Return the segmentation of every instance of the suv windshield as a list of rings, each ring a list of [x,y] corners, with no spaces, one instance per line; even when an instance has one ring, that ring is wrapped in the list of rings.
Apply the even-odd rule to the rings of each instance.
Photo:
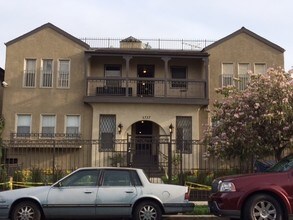
[[[293,154],[290,154],[268,169],[265,171],[270,172],[281,172],[286,171],[292,168],[293,168]]]

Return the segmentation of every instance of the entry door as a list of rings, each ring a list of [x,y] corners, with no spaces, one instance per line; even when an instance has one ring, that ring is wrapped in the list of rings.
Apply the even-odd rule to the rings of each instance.
[[[154,81],[145,79],[146,80],[141,79],[143,80],[139,80],[137,84],[137,95],[141,97],[150,97],[154,96]],[[154,78],[154,65],[138,65],[137,68],[138,77],[141,78]]]
[[[138,164],[149,164],[152,159],[152,148],[153,144],[152,143],[153,127],[153,123],[150,121],[140,121],[135,124],[136,135],[135,136],[135,163]]]

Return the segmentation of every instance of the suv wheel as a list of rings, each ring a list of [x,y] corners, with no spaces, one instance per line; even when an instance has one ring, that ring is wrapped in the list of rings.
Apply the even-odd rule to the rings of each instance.
[[[245,220],[282,220],[283,216],[282,209],[278,201],[273,197],[269,195],[265,194],[259,194],[250,198],[245,205],[243,214]]]

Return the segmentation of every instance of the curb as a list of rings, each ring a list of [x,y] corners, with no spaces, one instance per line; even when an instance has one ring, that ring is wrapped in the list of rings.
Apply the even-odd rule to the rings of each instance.
[[[193,219],[200,220],[230,220],[227,218],[219,217],[212,215],[166,215],[162,217],[164,218],[162,219],[167,220],[195,220]]]

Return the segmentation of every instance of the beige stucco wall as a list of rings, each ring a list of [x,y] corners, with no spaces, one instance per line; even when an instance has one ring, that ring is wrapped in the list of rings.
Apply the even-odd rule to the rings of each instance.
[[[5,129],[3,135],[3,139],[8,139],[11,132],[16,132],[16,115],[22,113],[32,115],[32,133],[41,133],[41,114],[55,114],[57,117],[57,124],[56,133],[65,133],[65,115],[72,114],[80,115],[82,123],[81,126],[81,132],[84,137],[90,138],[90,127],[92,115],[91,108],[83,103],[83,97],[85,93],[84,72],[84,50],[86,49],[50,28],[46,28],[14,43],[7,46],[6,55],[6,74],[5,79],[10,86],[5,88],[3,100],[3,114],[6,120]],[[25,58],[37,59],[37,73],[36,88],[23,88],[23,77]],[[70,59],[70,89],[65,89],[56,88],[58,59]],[[53,59],[54,76],[53,77],[53,88],[40,88],[40,71],[42,59]]]
[[[218,45],[214,47],[207,51],[210,54],[209,59],[209,88],[210,100],[212,104],[215,99],[219,98],[215,92],[215,88],[219,88],[221,84],[220,81],[220,76],[222,72],[222,63],[234,63],[234,72],[237,76],[239,62],[240,63],[249,63],[252,71],[255,63],[265,63],[267,68],[274,67],[284,67],[284,54],[280,51],[261,41],[245,33],[241,33]]]

